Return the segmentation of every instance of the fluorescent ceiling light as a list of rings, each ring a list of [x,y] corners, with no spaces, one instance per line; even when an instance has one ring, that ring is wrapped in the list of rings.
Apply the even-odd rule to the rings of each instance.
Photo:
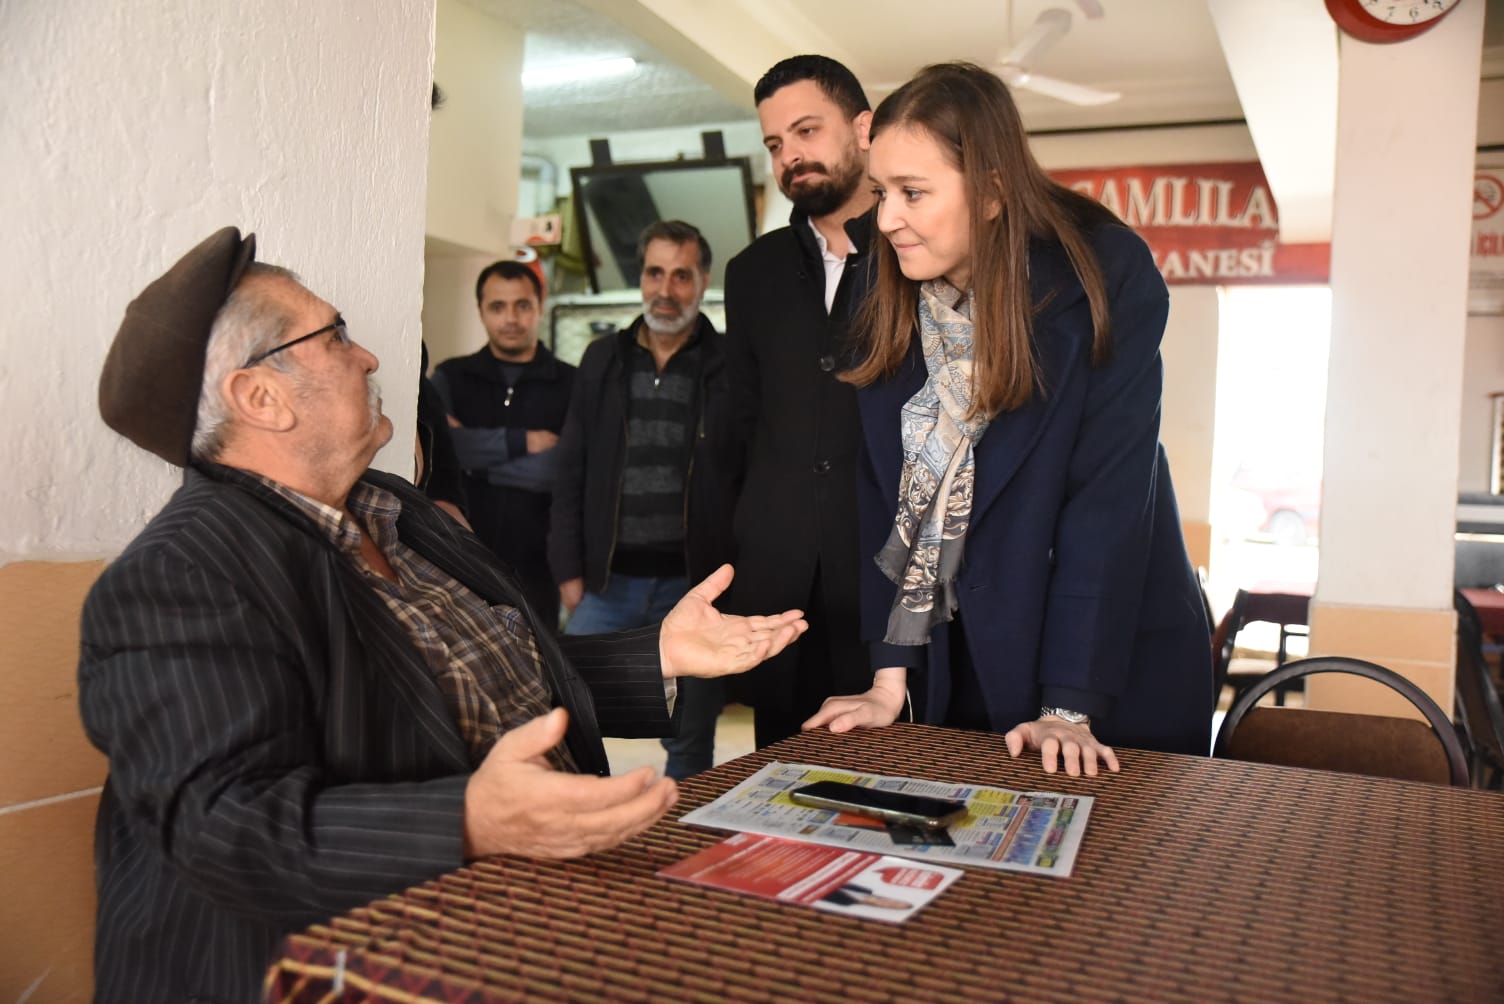
[[[631,72],[638,65],[633,57],[617,57],[560,64],[523,70],[522,83],[525,88],[544,87],[564,83],[582,81],[620,75]]]

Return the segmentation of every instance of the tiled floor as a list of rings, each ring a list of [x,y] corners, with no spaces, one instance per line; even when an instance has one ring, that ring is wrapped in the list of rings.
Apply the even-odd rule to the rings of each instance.
[[[718,719],[714,756],[714,761],[718,764],[753,751],[755,747],[751,708],[738,704],[728,704]],[[605,743],[613,774],[620,774],[645,764],[654,766],[661,772],[665,763],[666,755],[658,739],[607,739]]]

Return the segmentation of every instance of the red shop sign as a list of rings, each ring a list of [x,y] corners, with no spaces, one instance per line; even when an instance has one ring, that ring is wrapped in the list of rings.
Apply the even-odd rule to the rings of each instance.
[[[1277,206],[1258,162],[1220,163],[1051,171],[1053,179],[1106,205],[1146,240],[1167,283],[1211,285],[1326,284],[1329,278],[1330,244],[1286,244],[1279,242]]]

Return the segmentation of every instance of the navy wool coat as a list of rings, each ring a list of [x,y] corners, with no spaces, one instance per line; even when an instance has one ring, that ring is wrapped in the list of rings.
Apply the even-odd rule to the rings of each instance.
[[[1167,318],[1168,292],[1145,243],[1128,228],[1111,223],[1091,232],[1106,282],[1112,335],[1110,360],[1095,369],[1090,362],[1092,328],[1087,297],[1059,243],[1035,240],[1030,251],[1035,350],[1045,386],[1025,407],[996,417],[975,446],[975,497],[958,584],[961,620],[992,728],[1000,732],[1036,718],[1042,703],[1091,713],[1094,734],[1107,744],[1198,754],[1207,753],[1213,699],[1209,636],[1198,585],[1187,557],[1166,458],[1158,439],[1163,375],[1159,347]],[[881,642],[896,589],[873,561],[892,529],[902,463],[899,411],[927,378],[917,335],[895,376],[858,391],[863,437],[858,472],[864,640]],[[935,630],[925,656],[926,715],[943,722],[951,695],[949,630]]]

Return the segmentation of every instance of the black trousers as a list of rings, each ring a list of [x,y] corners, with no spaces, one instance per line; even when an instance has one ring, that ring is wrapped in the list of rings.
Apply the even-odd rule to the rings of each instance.
[[[834,612],[826,600],[818,567],[804,608],[809,627],[796,643],[778,657],[789,662],[777,668],[777,686],[765,689],[756,699],[754,706],[754,730],[756,746],[761,748],[799,733],[801,724],[816,712],[827,697],[864,691],[870,684],[871,676],[865,644],[861,640],[853,603],[842,605],[842,612]]]

